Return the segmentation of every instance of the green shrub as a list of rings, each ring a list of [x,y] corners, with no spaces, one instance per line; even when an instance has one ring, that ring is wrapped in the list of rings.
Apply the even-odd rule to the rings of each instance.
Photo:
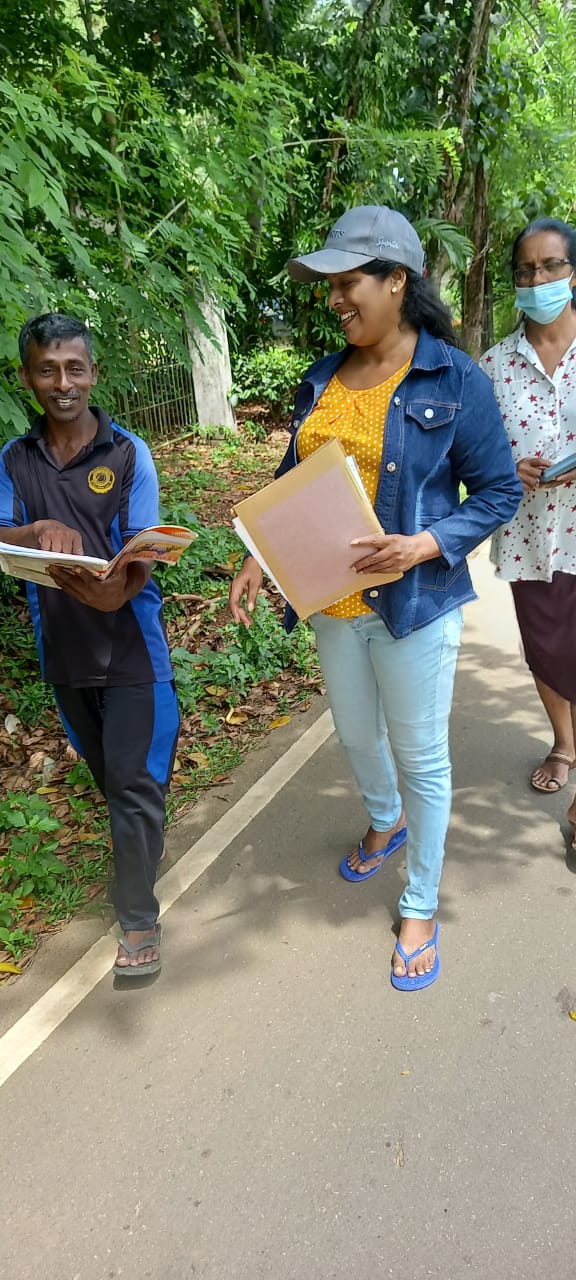
[[[290,347],[273,346],[268,348],[258,349],[247,355],[237,357],[234,363],[234,377],[233,390],[238,402],[258,401],[267,403],[274,415],[290,411],[296,389],[305,371],[311,362],[309,355]]]
[[[227,691],[227,704],[233,706],[261,681],[274,679],[283,671],[291,668],[301,675],[311,674],[317,668],[312,631],[301,623],[289,637],[284,630],[280,619],[265,596],[260,596],[252,625],[248,630],[231,622],[224,626],[221,633],[222,647],[214,650],[203,644],[196,653],[179,646],[171,652],[181,706],[186,714],[193,712],[204,695],[206,686],[220,686]]]

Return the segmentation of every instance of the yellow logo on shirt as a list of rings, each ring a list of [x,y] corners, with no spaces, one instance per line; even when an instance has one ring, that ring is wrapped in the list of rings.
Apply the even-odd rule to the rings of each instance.
[[[108,467],[101,466],[92,469],[88,476],[88,485],[91,491],[101,494],[107,493],[111,491],[115,483],[116,478],[114,472]]]

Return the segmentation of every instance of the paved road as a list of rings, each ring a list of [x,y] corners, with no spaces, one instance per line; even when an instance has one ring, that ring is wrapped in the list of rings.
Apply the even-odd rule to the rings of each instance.
[[[389,986],[390,927],[402,881],[401,854],[367,886],[346,886],[336,873],[338,859],[362,829],[363,815],[334,737],[283,787],[167,912],[164,973],[150,989],[115,990],[105,977],[0,1088],[0,1127],[3,1176],[1,1280],[326,1280],[423,1279],[574,1280],[574,1120],[576,1025],[567,1015],[576,1004],[574,867],[567,858],[561,824],[569,790],[549,798],[530,791],[525,778],[544,750],[545,724],[522,666],[506,588],[493,582],[484,556],[474,562],[483,601],[469,608],[453,723],[455,798],[441,912],[442,980],[426,993],[402,996]],[[92,941],[101,927],[92,920],[51,943],[27,979],[2,994],[4,1028]],[[215,795],[189,828],[176,830],[171,848],[184,848],[229,806]],[[234,783],[233,798],[270,764],[266,752],[251,759]],[[283,743],[277,733],[269,750],[278,753]]]

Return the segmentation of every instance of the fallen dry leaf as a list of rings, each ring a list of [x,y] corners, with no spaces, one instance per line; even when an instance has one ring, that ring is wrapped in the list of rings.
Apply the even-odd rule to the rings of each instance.
[[[234,725],[240,725],[246,723],[249,717],[245,712],[233,708],[230,709],[225,718],[227,724]]]
[[[291,716],[287,714],[278,717],[271,722],[268,727],[271,730],[287,725],[291,720]]]
[[[0,964],[0,973],[9,974],[19,975],[22,971],[21,967],[18,966],[9,962],[1,961]]]
[[[225,698],[230,691],[225,687],[217,685],[207,685],[204,691],[212,697],[219,699]]]

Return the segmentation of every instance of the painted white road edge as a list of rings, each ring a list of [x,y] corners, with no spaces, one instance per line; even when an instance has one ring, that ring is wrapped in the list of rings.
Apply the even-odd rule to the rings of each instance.
[[[163,876],[158,885],[160,916],[164,915],[230,844],[268,804],[327,740],[334,730],[331,713],[327,710],[245,794],[242,798],[187,850],[171,870]],[[110,971],[117,949],[118,929],[116,924],[88,950],[0,1039],[0,1088]]]

